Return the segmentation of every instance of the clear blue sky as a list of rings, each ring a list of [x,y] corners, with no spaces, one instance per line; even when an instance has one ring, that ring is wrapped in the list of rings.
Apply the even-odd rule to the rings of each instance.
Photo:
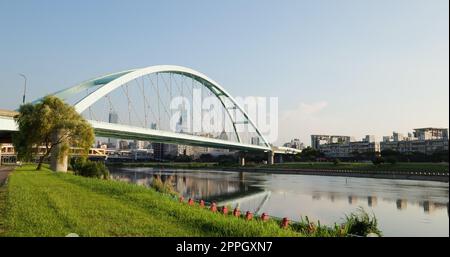
[[[32,99],[75,84],[97,75],[131,68],[162,64],[174,64],[187,66],[200,71],[219,82],[235,96],[259,95],[280,97],[280,142],[296,136],[309,143],[309,135],[315,133],[330,133],[351,135],[361,137],[366,134],[385,135],[394,131],[407,132],[416,127],[430,126],[449,127],[449,0],[354,0],[266,1],[262,0],[230,1],[55,1],[0,0],[0,108],[16,108],[21,99],[23,79],[17,73],[25,73],[29,79],[28,99]]]

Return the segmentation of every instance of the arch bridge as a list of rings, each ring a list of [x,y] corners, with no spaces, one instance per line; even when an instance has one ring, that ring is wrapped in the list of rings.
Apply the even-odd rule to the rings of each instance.
[[[273,157],[275,153],[284,154],[295,154],[300,150],[284,147],[275,147],[271,145],[242,106],[218,83],[205,75],[192,69],[180,66],[168,65],[158,65],[144,68],[122,71],[94,78],[77,85],[51,94],[73,105],[76,111],[84,116],[94,128],[95,134],[99,137],[146,141],[234,150],[246,152],[266,152],[268,156],[268,163],[273,163]],[[221,106],[223,116],[215,116],[225,120],[223,124],[224,130],[226,125],[231,129],[228,134],[218,136],[190,133],[188,129],[175,131],[168,129],[164,130],[161,118],[161,113],[166,114],[166,124],[171,122],[174,114],[167,105],[169,101],[164,101],[162,95],[167,95],[170,101],[175,95],[187,94],[193,97],[195,89],[199,90],[206,96],[212,96]],[[13,131],[17,129],[11,115],[4,115],[0,114],[0,132]],[[95,115],[100,112],[94,108],[102,101],[106,103],[109,115],[108,120],[95,119]],[[112,113],[116,113],[115,109],[128,110],[128,124],[120,124]],[[176,126],[186,127],[181,123],[190,123],[185,121],[196,107],[195,104],[180,114]],[[140,108],[133,105],[137,102],[131,99],[130,89],[134,89],[138,98],[142,99]],[[126,100],[115,101],[110,94],[121,91]],[[113,105],[119,102],[127,103],[126,107],[117,108]],[[246,127],[247,136],[242,136],[242,126]],[[132,112],[136,117],[134,121],[140,120],[140,124],[133,123]],[[38,102],[42,99],[37,99],[34,103]],[[161,88],[166,90],[161,93]]]

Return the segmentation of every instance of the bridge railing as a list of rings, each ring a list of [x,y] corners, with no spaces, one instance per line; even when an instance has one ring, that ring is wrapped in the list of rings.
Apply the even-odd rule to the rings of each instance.
[[[14,146],[11,144],[2,144],[1,149],[2,156],[16,156],[17,154],[15,151]],[[105,157],[107,156],[106,149],[102,148],[90,148],[87,156]],[[69,151],[69,155],[72,156],[80,156],[84,153],[82,153],[82,148],[75,147],[71,147]],[[46,151],[46,147],[44,146],[38,146],[40,147],[35,147],[33,148],[35,156],[40,156],[44,155]]]

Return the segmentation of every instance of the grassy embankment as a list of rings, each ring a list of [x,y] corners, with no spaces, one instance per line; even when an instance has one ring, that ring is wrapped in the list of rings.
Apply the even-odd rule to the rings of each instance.
[[[385,163],[380,165],[374,165],[372,162],[364,163],[344,162],[337,164],[330,162],[294,162],[278,163],[273,165],[255,164],[248,163],[245,167],[241,167],[236,164],[227,165],[225,166],[214,163],[172,163],[134,163],[114,164],[111,166],[144,167],[158,167],[186,169],[219,168],[229,168],[238,167],[241,169],[265,168],[266,169],[287,169],[320,170],[340,170],[363,171],[381,171],[414,172],[440,172],[449,173],[449,163],[403,163],[403,162],[392,164]]]
[[[345,236],[349,233],[355,233],[350,226],[319,227],[305,222],[292,224],[289,228],[285,229],[280,228],[279,221],[271,220],[267,223],[257,219],[248,222],[244,219],[212,212],[206,209],[181,203],[168,195],[159,193],[152,189],[116,181],[86,178],[69,174],[51,172],[46,168],[41,172],[34,171],[34,166],[26,165],[13,172],[7,185],[3,186],[0,193],[0,236],[64,236],[70,233],[76,233],[82,236]]]
[[[371,162],[365,163],[356,163],[344,162],[336,164],[329,162],[293,162],[291,163],[286,163],[276,164],[272,167],[291,169],[308,169],[321,170],[319,169],[328,170],[343,170],[366,171],[388,171],[421,172],[449,172],[449,163],[406,163],[402,162],[394,164],[385,163],[380,165],[375,165]],[[267,165],[256,165],[256,167],[267,167]]]

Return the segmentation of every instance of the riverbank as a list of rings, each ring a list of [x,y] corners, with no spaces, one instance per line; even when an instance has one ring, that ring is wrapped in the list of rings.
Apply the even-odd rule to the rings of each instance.
[[[13,166],[0,166],[0,187],[5,183],[7,178],[10,173],[15,167]]]
[[[111,167],[149,167],[156,168],[196,170],[201,169],[210,169],[226,171],[245,172],[254,172],[280,174],[292,174],[307,175],[330,176],[359,177],[371,178],[416,180],[429,181],[449,182],[449,168],[448,163],[406,163],[375,165],[368,163],[342,163],[338,164],[315,162],[307,163],[285,163],[270,165],[265,165],[261,164],[255,165],[249,165],[242,167],[236,165],[226,166],[215,163],[130,163],[112,164]]]
[[[219,170],[225,171],[248,172],[255,172],[271,174],[294,174],[303,175],[326,176],[356,177],[368,178],[391,179],[417,180],[426,181],[449,182],[449,174],[441,172],[408,172],[398,171],[400,172],[392,171],[368,171],[346,170],[328,170],[306,169],[283,169],[279,168],[275,170],[270,168],[220,168]]]
[[[86,178],[65,173],[53,173],[46,168],[38,172],[34,170],[34,166],[26,165],[17,169],[10,175],[8,184],[2,187],[3,192],[0,196],[0,236],[64,236],[70,233],[75,233],[81,236],[224,236],[241,236],[245,237],[266,236],[348,236],[354,220],[343,226],[327,227],[307,224],[299,222],[290,224],[286,229],[280,228],[280,221],[273,219],[264,223],[258,217],[251,221],[229,215],[214,213],[207,209],[202,209],[196,204],[192,206],[180,202],[172,197],[147,188],[117,181]]]

